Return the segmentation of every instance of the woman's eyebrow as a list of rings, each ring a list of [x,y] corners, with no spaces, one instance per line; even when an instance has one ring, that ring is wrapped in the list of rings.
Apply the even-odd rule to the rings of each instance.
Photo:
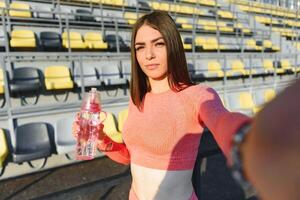
[[[164,39],[163,38],[162,36],[159,37],[152,40],[151,39],[151,43],[153,43],[160,39]],[[135,45],[143,45],[146,43],[144,42],[136,42]]]

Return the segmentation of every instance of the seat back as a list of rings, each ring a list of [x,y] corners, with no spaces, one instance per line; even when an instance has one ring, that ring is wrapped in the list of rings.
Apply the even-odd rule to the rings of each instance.
[[[0,129],[0,168],[4,167],[3,166],[3,164],[7,157],[9,153],[9,151],[6,138],[3,129]]]
[[[18,17],[27,18],[31,18],[31,16],[30,5],[25,3],[17,2],[12,2],[10,5],[9,15],[12,17]],[[14,10],[15,9],[17,10]]]
[[[121,133],[123,130],[124,124],[128,116],[128,109],[127,109],[120,111],[118,114],[118,129]]]
[[[241,92],[239,95],[239,102],[241,109],[252,109],[256,106],[255,105],[252,98],[251,94],[248,92]]]
[[[76,140],[73,135],[72,132],[72,127],[74,120],[74,118],[70,117],[66,118],[62,118],[57,120],[55,126],[55,141],[56,145],[66,145],[75,146],[76,142]],[[74,149],[75,151],[75,148]]]
[[[18,126],[15,131],[16,137],[16,144],[15,142],[16,147],[15,147],[17,152],[20,151],[26,152],[39,150],[44,148],[51,149],[51,145],[48,131],[47,126],[45,123],[37,122],[33,123],[30,123]]]
[[[15,68],[12,73],[13,81],[14,82],[20,82],[29,83],[27,82],[35,83],[39,83],[41,78],[40,75],[39,70],[37,68],[29,67],[22,67],[20,68]]]
[[[73,81],[71,80],[71,76],[69,68],[65,66],[49,66],[47,67],[46,67],[44,72],[46,89],[48,90],[55,89],[68,89],[73,88]]]
[[[120,79],[120,71],[118,66],[116,65],[105,65],[101,67],[101,71],[100,76],[101,79]]]

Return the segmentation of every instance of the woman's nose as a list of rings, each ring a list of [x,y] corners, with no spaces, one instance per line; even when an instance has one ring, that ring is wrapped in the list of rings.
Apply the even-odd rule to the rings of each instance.
[[[146,47],[146,59],[149,60],[154,58],[155,56],[155,52],[154,52],[152,47],[148,47],[147,49]]]

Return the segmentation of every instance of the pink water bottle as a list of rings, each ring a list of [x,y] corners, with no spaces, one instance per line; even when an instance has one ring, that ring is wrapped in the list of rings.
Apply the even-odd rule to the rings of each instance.
[[[101,121],[100,119],[101,105],[100,98],[100,94],[96,88],[92,88],[90,92],[86,93],[84,97],[79,115],[79,123],[80,131],[77,138],[76,153],[76,158],[79,160],[90,160],[94,158],[96,152],[97,144],[99,133],[99,126],[105,119]],[[106,113],[104,111],[105,115],[106,117]]]

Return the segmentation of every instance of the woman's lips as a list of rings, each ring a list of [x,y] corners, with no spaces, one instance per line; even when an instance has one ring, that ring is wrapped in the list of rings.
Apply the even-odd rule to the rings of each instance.
[[[146,65],[147,69],[151,70],[155,69],[160,65],[158,64],[149,64],[151,65]]]

